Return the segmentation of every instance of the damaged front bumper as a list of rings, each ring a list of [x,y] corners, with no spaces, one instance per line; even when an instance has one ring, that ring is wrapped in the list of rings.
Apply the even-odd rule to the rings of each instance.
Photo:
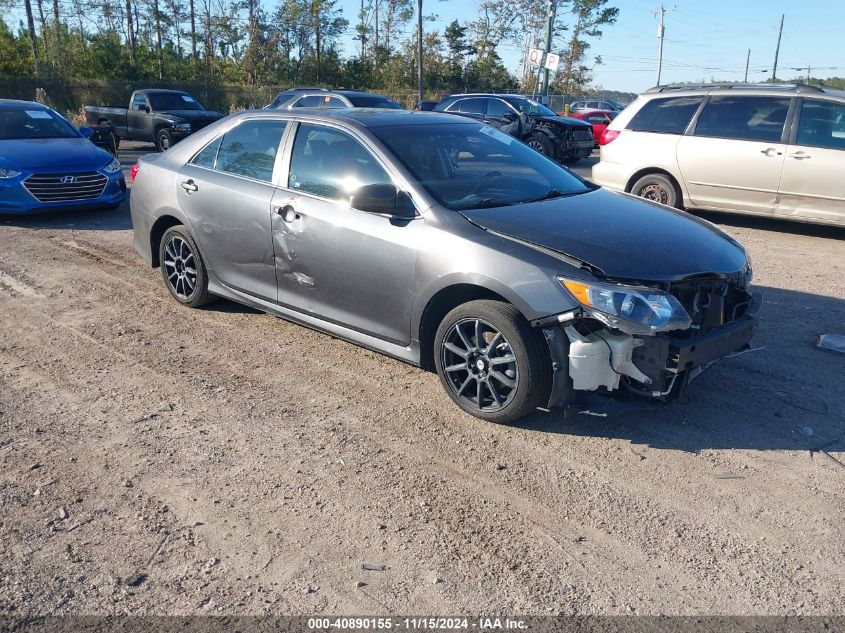
[[[664,332],[653,335],[633,335],[610,329],[582,308],[535,322],[536,326],[541,327],[549,348],[553,370],[553,381],[548,407],[553,408],[572,404],[580,393],[601,390],[614,391],[622,386],[629,392],[645,397],[666,398],[678,393],[694,374],[721,358],[748,347],[762,303],[762,295],[752,294],[743,312],[730,321],[699,334],[692,335],[692,330],[677,332]]]

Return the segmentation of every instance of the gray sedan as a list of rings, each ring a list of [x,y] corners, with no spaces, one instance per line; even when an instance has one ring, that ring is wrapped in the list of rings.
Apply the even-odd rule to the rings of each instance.
[[[158,268],[173,299],[195,308],[220,295],[437,372],[449,396],[463,409],[488,421],[511,422],[536,409],[571,404],[592,391],[622,391],[647,397],[668,398],[682,390],[689,379],[715,360],[748,345],[760,301],[747,290],[752,273],[743,247],[709,223],[673,209],[596,188],[511,137],[489,127],[446,114],[367,110],[299,110],[287,112],[264,110],[238,113],[202,130],[163,154],[144,157],[133,175],[131,206],[135,248],[148,264]]]

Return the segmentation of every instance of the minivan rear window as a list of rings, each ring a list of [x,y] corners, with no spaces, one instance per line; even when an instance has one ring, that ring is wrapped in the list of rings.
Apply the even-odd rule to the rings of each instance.
[[[654,99],[646,103],[633,117],[627,126],[629,130],[660,133],[682,134],[704,98],[700,97],[682,97],[660,98]]]

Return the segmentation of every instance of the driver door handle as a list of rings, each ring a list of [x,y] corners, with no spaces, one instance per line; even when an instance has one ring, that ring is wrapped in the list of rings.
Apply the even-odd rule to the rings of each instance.
[[[289,223],[300,218],[302,216],[298,213],[297,213],[293,206],[289,205],[285,205],[281,207],[275,207],[275,212],[281,217],[284,222]]]
[[[782,152],[778,152],[775,148],[768,148],[764,150],[761,150],[761,153],[769,157],[777,155],[782,155]]]
[[[193,180],[189,180],[182,182],[180,186],[187,192],[196,192],[198,189],[197,185],[195,184]]]

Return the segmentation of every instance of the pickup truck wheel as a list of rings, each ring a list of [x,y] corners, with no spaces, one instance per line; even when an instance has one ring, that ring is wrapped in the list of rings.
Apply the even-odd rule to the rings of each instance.
[[[172,138],[170,133],[167,129],[163,129],[158,131],[156,138],[156,143],[158,148],[160,152],[164,152],[172,146]]]
[[[679,208],[679,198],[675,184],[668,176],[660,173],[652,173],[644,176],[635,182],[631,189],[631,193],[637,196],[663,204],[672,207]]]
[[[206,268],[195,242],[185,226],[177,225],[168,229],[162,237],[159,247],[159,258],[162,277],[169,292],[180,304],[195,308],[211,302],[211,296],[208,290],[208,280]]]
[[[466,303],[452,310],[442,321],[435,336],[434,347],[436,368],[445,389],[454,402],[465,411],[484,420],[499,423],[511,423],[532,412],[547,401],[551,383],[551,361],[543,340],[513,305],[498,301],[480,300]]]
[[[527,145],[539,153],[548,157],[553,157],[553,147],[549,138],[542,134],[535,133],[529,136],[526,141]]]

